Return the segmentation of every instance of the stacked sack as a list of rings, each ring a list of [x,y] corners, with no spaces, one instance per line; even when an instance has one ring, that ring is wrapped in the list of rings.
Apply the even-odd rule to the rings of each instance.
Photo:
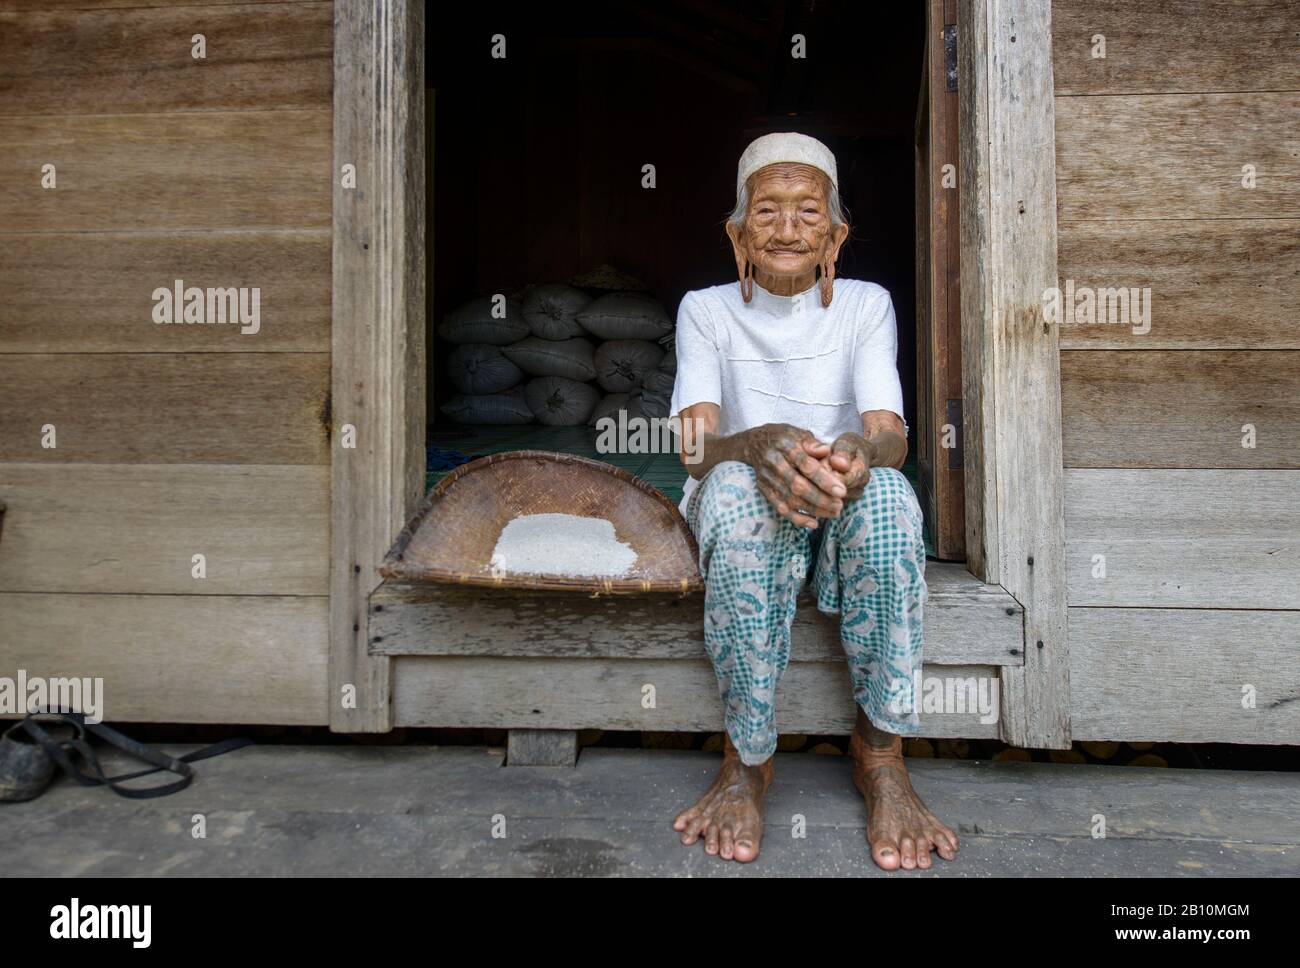
[[[661,303],[642,292],[614,291],[595,297],[566,283],[535,286],[506,299],[504,318],[492,317],[494,296],[473,300],[448,315],[439,329],[439,335],[457,345],[448,358],[448,376],[459,394],[441,407],[455,423],[520,424],[534,421],[549,426],[576,426],[627,410],[629,415],[666,416],[674,378],[673,325]]]

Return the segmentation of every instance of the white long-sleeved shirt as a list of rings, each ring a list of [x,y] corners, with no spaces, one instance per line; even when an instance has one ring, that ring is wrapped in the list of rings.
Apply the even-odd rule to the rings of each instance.
[[[703,401],[720,405],[720,435],[727,435],[768,423],[788,423],[808,430],[827,444],[846,431],[862,433],[861,412],[884,409],[903,416],[902,392],[896,364],[897,337],[895,313],[888,291],[873,282],[836,278],[831,306],[823,309],[818,285],[794,296],[776,296],[755,283],[750,303],[742,301],[738,281],[686,293],[679,307],[676,334],[677,372],[669,415]],[[683,512],[698,481],[688,477],[680,506]]]

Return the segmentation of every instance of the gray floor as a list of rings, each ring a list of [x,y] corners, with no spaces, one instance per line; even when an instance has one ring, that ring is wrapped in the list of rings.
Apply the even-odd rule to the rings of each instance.
[[[864,842],[864,808],[851,789],[846,758],[808,754],[778,754],[762,857],[750,866],[724,862],[677,843],[670,818],[706,788],[720,757],[712,753],[585,749],[576,768],[502,768],[502,751],[459,747],[262,746],[196,764],[200,779],[180,795],[148,801],[123,800],[104,789],[82,789],[62,779],[37,801],[0,805],[0,853],[5,873],[25,875],[720,875],[884,876],[869,861]],[[1165,876],[1300,875],[1300,775],[944,760],[909,760],[916,786],[938,815],[956,828],[964,844],[958,860],[912,876]],[[1095,840],[1091,832],[1096,814],[1105,816],[1107,837]],[[196,813],[206,819],[206,839],[191,836]],[[795,815],[806,818],[806,838],[791,837]],[[494,824],[504,824],[504,837],[492,837]]]

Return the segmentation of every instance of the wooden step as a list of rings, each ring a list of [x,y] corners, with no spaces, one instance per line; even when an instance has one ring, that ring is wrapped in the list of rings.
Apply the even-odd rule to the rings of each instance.
[[[721,712],[714,675],[702,645],[703,596],[592,597],[389,582],[371,595],[369,620],[370,652],[392,657],[394,725],[405,726],[568,730],[585,728],[678,731],[720,730]],[[1000,667],[1023,664],[1023,613],[1016,601],[1000,587],[981,584],[957,564],[927,563],[929,598],[925,613],[926,642],[924,676],[989,684],[998,680]],[[821,614],[804,594],[792,630],[792,656],[778,693],[777,724],[782,733],[844,734],[852,728],[855,713],[836,617]],[[969,708],[921,715],[922,735],[934,737],[997,738],[999,724]]]
[[[703,596],[586,596],[440,585],[386,582],[370,596],[370,653],[393,656],[465,656],[535,658],[697,659],[703,657]],[[982,584],[958,564],[928,562],[926,572],[930,595],[924,612],[926,661],[946,665],[1023,665],[1023,611],[1017,602],[999,586]],[[843,662],[836,617],[818,613],[809,593],[804,592],[792,628],[792,662]]]

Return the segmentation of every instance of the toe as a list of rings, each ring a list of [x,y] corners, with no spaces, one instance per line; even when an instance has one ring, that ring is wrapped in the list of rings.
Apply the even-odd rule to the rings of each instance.
[[[929,869],[932,863],[930,853],[932,846],[930,840],[923,836],[917,839],[917,866],[921,869]]]
[[[688,845],[694,844],[698,840],[706,822],[702,816],[698,816],[689,821],[685,829],[682,834],[681,840],[683,844]]]
[[[735,859],[741,862],[748,862],[753,860],[758,856],[761,837],[761,828],[749,823],[738,828],[736,832],[734,853]]]
[[[700,812],[698,808],[692,807],[677,815],[673,823],[673,829],[679,831],[684,831],[692,820],[699,816]]]
[[[909,837],[904,837],[901,842],[902,868],[909,870],[916,868],[916,846],[914,841]]]
[[[721,857],[729,860],[733,858],[734,854],[734,838],[733,831],[730,825],[724,825],[721,831],[719,848]]]
[[[873,859],[882,869],[891,871],[899,868],[901,856],[897,843],[889,839],[882,839],[872,845],[872,853]]]
[[[719,825],[710,823],[707,828],[705,835],[705,850],[707,854],[716,855],[719,851]]]

